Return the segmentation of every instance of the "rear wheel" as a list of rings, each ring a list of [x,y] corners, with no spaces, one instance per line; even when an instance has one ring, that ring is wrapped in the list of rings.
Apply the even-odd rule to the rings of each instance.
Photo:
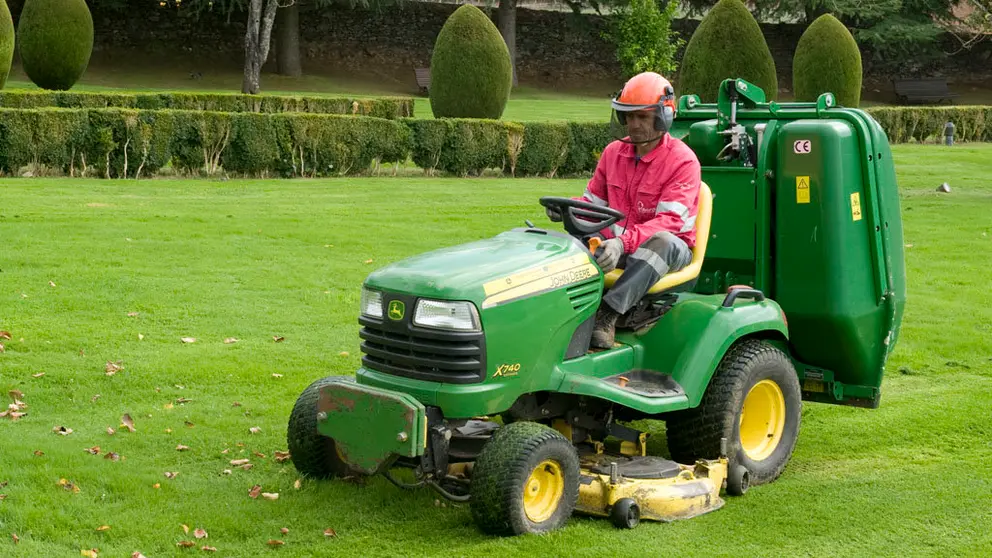
[[[530,422],[515,422],[500,428],[484,446],[473,469],[471,488],[471,509],[474,520],[482,531],[493,534],[506,535],[548,532],[562,527],[571,515],[578,497],[579,483],[579,468],[578,457],[573,445],[557,431],[541,424]]]
[[[327,478],[359,475],[340,458],[333,439],[320,434],[317,429],[317,402],[320,389],[333,381],[333,377],[327,377],[314,382],[304,390],[297,400],[292,411],[288,426],[287,439],[292,461],[299,472],[305,476],[316,478]]]
[[[676,413],[667,420],[668,445],[675,462],[691,463],[700,458],[713,459],[719,457],[721,437],[729,441],[728,454],[731,472],[740,465],[748,469],[749,484],[756,485],[773,481],[780,475],[791,457],[798,437],[801,412],[801,393],[797,375],[790,359],[785,353],[767,342],[755,339],[747,339],[734,344],[724,357],[697,408]]]

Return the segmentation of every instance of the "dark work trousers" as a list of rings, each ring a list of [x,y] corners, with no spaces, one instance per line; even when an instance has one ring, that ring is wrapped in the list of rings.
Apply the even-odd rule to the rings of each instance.
[[[680,270],[690,263],[693,255],[691,250],[683,240],[669,232],[664,231],[655,234],[637,248],[635,252],[621,256],[617,267],[624,270],[622,275],[607,292],[602,301],[619,314],[624,314],[636,305],[647,293],[651,286],[668,273]]]

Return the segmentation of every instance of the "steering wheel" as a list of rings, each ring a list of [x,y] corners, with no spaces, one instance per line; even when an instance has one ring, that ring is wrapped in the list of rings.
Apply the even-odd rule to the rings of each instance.
[[[542,197],[538,200],[542,206],[555,210],[562,215],[563,224],[566,231],[574,236],[579,237],[593,234],[625,218],[625,214],[615,209],[565,197]]]

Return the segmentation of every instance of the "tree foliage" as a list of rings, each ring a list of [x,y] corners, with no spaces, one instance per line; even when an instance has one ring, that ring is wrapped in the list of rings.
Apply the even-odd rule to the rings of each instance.
[[[661,9],[657,0],[629,0],[628,4],[622,4],[616,7],[610,17],[610,26],[606,36],[616,45],[616,54],[624,80],[643,71],[653,71],[663,75],[671,75],[677,70],[676,53],[685,43],[676,32],[672,32],[671,24],[678,3],[669,0]]]
[[[3,89],[11,66],[15,41],[15,34],[11,14],[5,0],[0,0],[0,89]]]
[[[830,14],[824,14],[815,20],[804,33],[797,46],[793,62],[793,89],[797,101],[815,101],[819,95],[825,92],[832,92],[840,105],[848,107],[858,107],[860,102],[862,79],[862,63],[860,51],[852,35],[842,23]]]
[[[94,29],[92,17],[85,0],[26,0],[19,19],[17,32],[22,66],[24,71],[35,84],[44,89],[63,90],[71,88],[87,69],[93,46]]]

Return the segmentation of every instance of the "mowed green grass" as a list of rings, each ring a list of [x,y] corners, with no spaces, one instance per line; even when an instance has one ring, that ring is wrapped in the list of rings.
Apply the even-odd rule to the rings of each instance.
[[[362,486],[343,481],[301,482],[291,463],[276,464],[273,452],[286,449],[285,427],[294,399],[314,378],[353,373],[359,363],[357,308],[360,282],[374,268],[423,251],[494,235],[529,219],[543,223],[538,196],[577,194],[584,180],[404,178],[346,178],[308,181],[113,181],[50,179],[0,179],[0,329],[12,333],[0,358],[0,397],[20,389],[29,414],[16,422],[0,420],[0,556],[79,556],[82,549],[98,548],[101,556],[183,556],[212,545],[220,556],[628,556],[638,554],[750,556],[986,556],[992,553],[992,297],[988,270],[992,267],[992,189],[987,178],[992,145],[950,147],[899,146],[895,150],[902,193],[910,294],[902,334],[885,376],[881,409],[873,410],[806,404],[800,438],[791,464],[777,482],[754,489],[714,513],[674,524],[644,523],[634,531],[618,531],[606,520],[577,517],[556,534],[503,539],[479,534],[465,505],[437,506],[431,491],[401,491],[379,477]],[[192,549],[179,549],[198,527],[210,533]],[[279,500],[251,499],[247,492],[256,483]],[[120,427],[123,414],[133,416],[136,433]],[[251,459],[250,471],[231,466],[231,459]],[[106,362],[121,361],[122,370],[108,377]],[[80,488],[74,494],[57,485],[63,477]],[[946,180],[954,192],[940,195],[932,190]],[[74,429],[67,437],[52,432],[57,425]],[[652,423],[653,434],[663,437],[663,423]],[[284,547],[268,549],[269,539],[285,541]],[[122,456],[117,462],[103,458],[108,450]],[[83,451],[99,445],[100,456]]]

